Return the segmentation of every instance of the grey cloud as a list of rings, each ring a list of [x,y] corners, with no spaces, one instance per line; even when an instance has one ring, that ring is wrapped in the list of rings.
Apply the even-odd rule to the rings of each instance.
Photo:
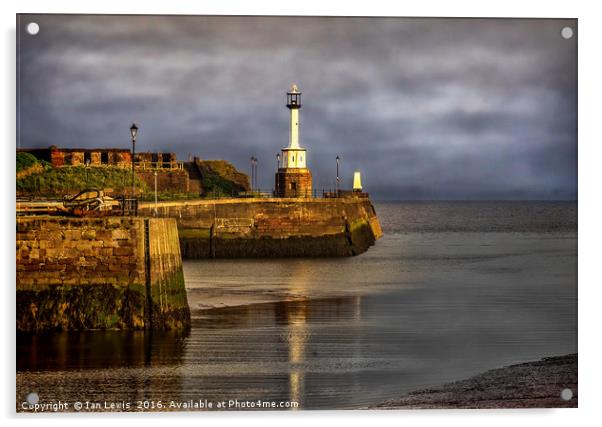
[[[565,24],[576,28],[575,20],[245,17],[21,15],[18,31],[20,146],[129,146],[128,127],[133,120],[140,124],[140,150],[175,150],[181,159],[191,153],[206,158],[225,158],[247,172],[250,155],[260,157],[260,186],[272,188],[276,152],[287,143],[288,113],[284,105],[284,93],[293,81],[299,84],[304,94],[301,135],[318,188],[334,185],[334,158],[338,153],[343,159],[344,183],[349,187],[353,170],[361,169],[366,189],[378,198],[532,198],[537,199],[576,198],[576,40],[563,40],[558,33]],[[40,23],[40,35],[28,37],[23,28],[32,19]]]

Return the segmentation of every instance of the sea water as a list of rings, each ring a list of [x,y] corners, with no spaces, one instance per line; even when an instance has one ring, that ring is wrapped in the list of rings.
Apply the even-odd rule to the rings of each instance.
[[[137,402],[155,402],[238,401],[298,402],[298,408],[317,409],[359,408],[396,397],[405,392],[471,376],[488,369],[577,351],[577,210],[575,202],[375,202],[375,207],[385,235],[364,254],[349,258],[226,260],[184,260],[185,277],[193,325],[188,333],[103,332],[19,334],[17,338],[17,405],[33,390],[44,400],[132,402],[129,409],[137,409]]]

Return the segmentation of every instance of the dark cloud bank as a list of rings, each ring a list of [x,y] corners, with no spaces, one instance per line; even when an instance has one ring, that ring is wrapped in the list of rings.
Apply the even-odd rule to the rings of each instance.
[[[377,199],[577,199],[576,37],[566,41],[559,34],[564,25],[576,28],[575,20],[219,17],[160,17],[21,15],[19,23],[18,76],[19,146],[28,147],[56,145],[68,147],[129,147],[129,125],[135,120],[141,128],[138,147],[142,150],[175,151],[184,160],[190,152],[205,158],[225,158],[247,172],[251,154],[259,158],[260,186],[272,188],[276,152],[287,143],[288,117],[283,95],[292,82],[299,84],[305,101],[301,113],[301,144],[307,148],[316,188],[334,186],[336,154],[342,157],[343,183],[349,188],[353,169],[361,169],[366,189]],[[40,34],[30,37],[24,27],[33,20],[40,24]]]

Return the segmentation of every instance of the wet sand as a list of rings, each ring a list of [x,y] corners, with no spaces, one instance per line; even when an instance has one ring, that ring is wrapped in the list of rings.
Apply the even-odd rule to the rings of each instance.
[[[478,409],[523,408],[554,408],[563,407],[574,408],[578,406],[577,384],[578,380],[577,371],[578,358],[577,353],[563,356],[544,358],[537,361],[513,365],[503,368],[490,370],[465,380],[445,384],[441,386],[410,392],[397,399],[392,399],[370,407],[368,409],[447,409],[453,408]],[[565,395],[565,399],[561,398],[561,392],[566,389],[571,389],[572,397],[565,401],[570,395]]]

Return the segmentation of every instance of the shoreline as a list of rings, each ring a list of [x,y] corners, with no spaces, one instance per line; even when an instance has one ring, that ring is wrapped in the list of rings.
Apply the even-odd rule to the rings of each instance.
[[[190,308],[192,313],[203,313],[207,311],[224,308],[245,307],[259,304],[282,303],[313,299],[306,296],[301,296],[269,295],[261,294],[253,296],[246,292],[216,293],[216,295],[212,295],[204,290],[197,293],[203,293],[202,302],[196,301],[201,298],[190,295],[196,292],[191,292],[191,289],[187,289],[188,297],[193,301]]]
[[[508,409],[531,408],[578,408],[578,353],[561,356],[547,357],[534,361],[510,365],[505,367],[489,370],[469,378],[429,388],[408,392],[395,399],[390,399],[363,409]],[[572,392],[572,398],[564,401],[560,393],[568,387]]]

